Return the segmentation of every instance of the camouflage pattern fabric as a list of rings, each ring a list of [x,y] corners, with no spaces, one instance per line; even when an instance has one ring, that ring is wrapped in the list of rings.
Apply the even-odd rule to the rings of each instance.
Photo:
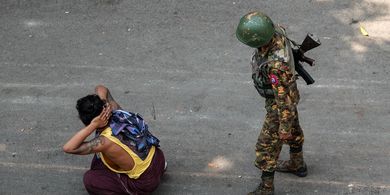
[[[289,63],[290,58],[286,49],[285,38],[279,34],[275,34],[270,44],[257,50],[252,58],[252,68],[254,75],[254,84],[264,86],[270,85],[273,92],[273,97],[267,97],[265,101],[265,107],[267,112],[264,123],[257,141],[256,148],[256,156],[255,165],[263,171],[274,171],[276,167],[277,161],[283,144],[289,144],[290,147],[297,148],[303,146],[304,138],[303,132],[299,124],[297,107],[300,97],[296,82],[297,78],[293,69]],[[292,140],[282,142],[279,135],[292,135]],[[263,79],[265,75],[267,78]]]

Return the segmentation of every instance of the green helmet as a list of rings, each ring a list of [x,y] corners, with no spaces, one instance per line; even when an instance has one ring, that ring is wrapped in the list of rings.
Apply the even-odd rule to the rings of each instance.
[[[275,32],[274,24],[268,16],[260,12],[255,11],[249,13],[245,15],[241,18],[236,31],[236,36],[239,41],[251,47],[257,48],[261,47],[265,45],[270,41],[273,36]]]

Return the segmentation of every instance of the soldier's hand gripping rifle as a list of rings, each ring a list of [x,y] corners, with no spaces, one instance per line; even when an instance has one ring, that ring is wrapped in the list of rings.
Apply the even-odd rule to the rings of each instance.
[[[309,33],[304,40],[301,45],[299,45],[294,42],[290,40],[297,48],[292,49],[294,58],[295,68],[296,72],[304,79],[307,84],[308,85],[313,84],[314,80],[309,74],[303,67],[301,63],[302,62],[304,62],[310,65],[310,66],[314,66],[314,59],[309,58],[304,55],[304,53],[312,49],[317,47],[321,44],[319,39],[314,35],[310,33]]]

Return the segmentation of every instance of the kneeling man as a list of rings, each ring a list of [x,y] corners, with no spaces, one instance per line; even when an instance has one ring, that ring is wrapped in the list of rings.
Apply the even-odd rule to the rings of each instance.
[[[68,141],[62,148],[67,153],[82,155],[91,154],[95,154],[91,165],[91,169],[84,174],[84,185],[89,194],[150,194],[158,187],[161,177],[165,171],[166,167],[166,163],[163,153],[159,148],[159,140],[150,133],[147,125],[139,114],[124,111],[112,97],[109,91],[106,87],[100,85],[95,88],[95,94],[86,96],[78,100],[76,107],[78,111],[80,120],[86,125],[72,137]],[[95,132],[95,138],[89,141],[85,141],[86,138]]]

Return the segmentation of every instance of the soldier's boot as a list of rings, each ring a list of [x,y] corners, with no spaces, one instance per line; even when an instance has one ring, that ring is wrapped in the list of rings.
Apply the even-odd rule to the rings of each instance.
[[[290,160],[278,160],[276,168],[276,171],[281,172],[286,172],[294,174],[300,177],[304,177],[307,176],[307,168],[306,164],[303,159],[303,151],[296,153],[290,153]]]
[[[273,184],[274,176],[270,176],[266,177],[262,177],[262,181],[254,191],[248,193],[248,195],[274,195],[274,186]]]

